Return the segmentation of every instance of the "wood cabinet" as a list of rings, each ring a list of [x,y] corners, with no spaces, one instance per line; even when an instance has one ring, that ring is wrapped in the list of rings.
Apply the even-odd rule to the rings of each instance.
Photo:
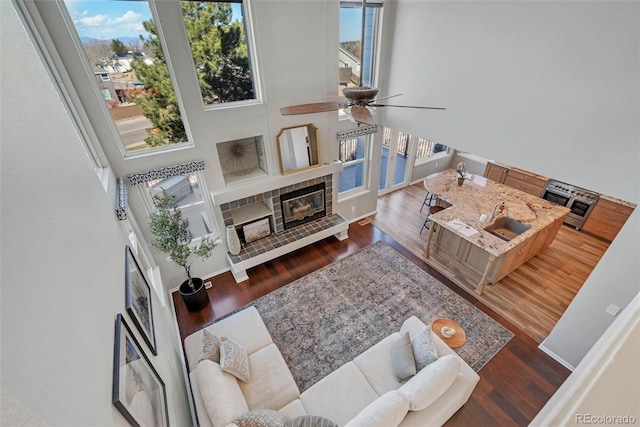
[[[633,211],[633,208],[604,198],[600,198],[589,215],[581,230],[592,234],[607,240],[612,241],[618,233],[626,221]]]
[[[504,166],[494,163],[488,162],[485,169],[484,173],[484,177],[499,183],[503,183],[507,176],[508,168]]]
[[[529,194],[540,197],[546,184],[547,179],[540,177],[529,172],[517,169],[510,169],[504,181],[504,184],[511,187]]]
[[[482,276],[489,260],[489,253],[461,237],[441,226],[437,226],[434,233],[435,239],[435,244],[439,251],[457,262],[477,275]]]
[[[537,233],[533,242],[529,250],[532,257],[548,247],[553,241],[557,233],[563,222],[563,217],[562,219],[557,220],[550,226],[544,228]]]
[[[564,217],[560,217],[555,221],[544,226],[535,233],[515,246],[496,256],[492,255],[482,247],[469,241],[443,226],[431,224],[434,229],[431,239],[427,243],[431,249],[427,254],[425,250],[425,257],[431,265],[434,261],[445,269],[440,271],[449,277],[454,277],[476,288],[477,293],[482,294],[484,287],[487,283],[495,283],[501,280],[550,245],[562,224]]]
[[[546,178],[524,170],[501,165],[492,162],[488,162],[483,176],[494,181],[508,186],[535,196],[540,197],[547,182]]]

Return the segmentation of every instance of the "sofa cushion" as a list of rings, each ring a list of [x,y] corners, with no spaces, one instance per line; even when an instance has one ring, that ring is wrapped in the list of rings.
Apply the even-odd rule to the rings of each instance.
[[[332,421],[324,417],[319,416],[315,415],[303,415],[293,419],[288,423],[287,427],[338,427],[338,425]]]
[[[279,409],[279,412],[288,417],[292,419],[307,414],[307,413],[300,399],[295,399],[283,407]]]
[[[195,370],[195,374],[199,388],[200,394],[206,410],[214,427],[224,427],[235,419],[249,410],[242,392],[235,377],[222,371],[219,365],[207,359],[200,362]]]
[[[347,363],[325,377],[302,393],[301,400],[308,414],[320,415],[330,419],[339,425],[344,425],[356,415],[371,402],[379,397],[378,395],[358,368],[352,361]]]
[[[275,344],[270,345],[256,352],[249,356],[249,369],[251,373],[250,381],[246,383],[238,382],[250,410],[264,408],[278,410],[294,400],[298,399],[300,395],[299,390],[280,352]]]
[[[220,366],[222,370],[234,376],[245,383],[249,381],[250,377],[249,363],[247,353],[245,348],[236,342],[226,337],[220,337]]]
[[[388,391],[394,390],[400,387],[402,383],[394,373],[391,360],[391,346],[402,337],[396,332],[387,337],[356,357],[353,361],[367,379],[380,397],[382,395]]]
[[[408,412],[410,403],[407,395],[397,390],[393,390],[386,393],[371,403],[350,421],[344,427],[396,427],[404,418]]]
[[[438,354],[432,340],[432,332],[430,328],[425,328],[411,339],[411,344],[416,367],[417,371],[421,370],[429,364],[437,360]]]
[[[202,335],[202,349],[200,355],[199,361],[206,359],[208,359],[219,364],[220,360],[220,339],[205,329]]]
[[[415,316],[411,316],[403,322],[400,330],[400,334],[405,334],[403,333],[408,332],[412,338],[428,326]]]
[[[269,409],[256,409],[248,412],[235,419],[233,422],[237,427],[286,427],[290,420],[289,418],[281,414],[277,411]]]
[[[391,346],[391,357],[392,369],[394,370],[394,374],[401,380],[405,379],[416,374],[416,365],[413,352],[411,339],[409,333],[407,332]]]
[[[420,371],[402,386],[398,389],[405,394],[409,399],[411,411],[419,411],[428,407],[446,391],[456,379],[460,370],[459,360],[457,356],[453,355],[445,355],[429,365]]]
[[[225,336],[235,341],[244,347],[249,355],[262,348],[272,343],[271,337],[263,321],[255,307],[249,307],[221,320],[215,322],[205,328],[210,333],[219,337]],[[184,348],[187,359],[189,370],[193,370],[197,366],[202,348],[202,341],[203,329],[186,337],[184,341]]]

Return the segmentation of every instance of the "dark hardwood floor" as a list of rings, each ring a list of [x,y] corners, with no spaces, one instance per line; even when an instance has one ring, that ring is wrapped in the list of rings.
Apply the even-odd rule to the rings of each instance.
[[[381,240],[389,244],[417,265],[516,334],[514,338],[492,359],[479,372],[480,380],[469,401],[447,422],[447,426],[526,426],[571,372],[537,348],[538,343],[505,319],[427,265],[410,251],[373,226],[370,221],[364,220],[350,225],[348,240],[340,241],[332,237],[249,270],[249,280],[237,285],[230,272],[208,279],[214,284],[208,291],[211,302],[207,308],[195,313],[189,313],[177,292],[172,295],[182,339],[215,319],[239,308],[264,295],[334,261],[345,257],[377,241]]]

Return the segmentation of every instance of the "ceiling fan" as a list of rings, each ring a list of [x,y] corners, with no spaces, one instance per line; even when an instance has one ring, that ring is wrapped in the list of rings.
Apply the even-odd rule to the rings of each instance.
[[[379,89],[365,86],[343,88],[344,97],[340,100],[334,101],[305,104],[296,105],[287,107],[282,107],[280,111],[282,115],[294,115],[334,111],[342,109],[346,109],[351,118],[358,124],[374,125],[375,123],[369,107],[393,107],[422,109],[445,110],[445,107],[432,107],[382,104],[378,103],[379,100],[399,96],[400,94],[380,98],[376,98]]]
[[[316,113],[334,111],[345,109],[350,118],[360,126],[361,124],[374,125],[375,123],[369,107],[391,107],[442,110],[447,109],[443,107],[433,107],[381,104],[377,101],[403,95],[399,94],[378,98],[376,98],[379,89],[362,85],[362,72],[360,72],[358,87],[346,87],[343,91],[343,96],[334,101],[323,102],[295,105],[287,107],[282,107],[280,111],[282,115],[294,115]],[[361,41],[365,41],[365,26],[366,0],[362,0],[362,30]],[[363,43],[361,42],[360,46],[360,58],[363,59]]]

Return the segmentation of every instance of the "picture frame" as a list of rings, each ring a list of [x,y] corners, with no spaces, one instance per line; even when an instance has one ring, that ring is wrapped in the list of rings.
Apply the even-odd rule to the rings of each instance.
[[[165,385],[139,344],[125,320],[120,312],[116,317],[114,355],[113,379],[112,402],[133,427],[152,426],[169,427],[168,409]]]
[[[245,242],[249,243],[262,238],[270,235],[271,231],[268,217],[260,220],[247,224],[243,226],[243,231]]]
[[[145,341],[149,347],[153,355],[157,355],[157,348],[152,305],[151,289],[130,246],[127,245],[125,251],[125,291],[126,299],[125,303],[127,311],[137,328],[141,333]]]

